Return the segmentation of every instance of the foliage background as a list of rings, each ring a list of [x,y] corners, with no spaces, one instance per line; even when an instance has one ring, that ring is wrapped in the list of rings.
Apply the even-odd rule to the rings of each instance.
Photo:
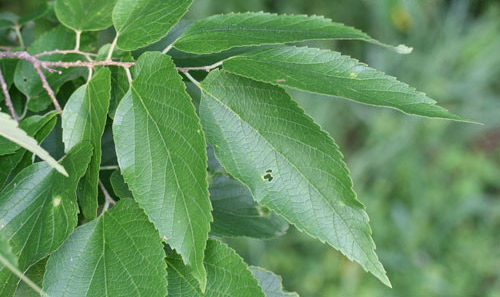
[[[389,289],[332,249],[291,228],[286,236],[268,241],[237,239],[228,241],[251,264],[262,266],[282,275],[285,287],[304,296],[337,296],[341,297],[402,296],[500,296],[500,41],[500,5],[499,1],[385,0],[223,0],[197,0],[187,18],[197,19],[221,12],[256,11],[314,14],[322,15],[361,29],[383,42],[394,44],[404,43],[415,48],[413,54],[404,56],[360,42],[314,42],[316,46],[340,50],[394,76],[426,93],[456,114],[482,122],[483,126],[411,117],[395,111],[354,104],[348,101],[291,91],[302,107],[333,136],[345,154],[359,198],[367,207],[379,256],[387,269],[394,288]],[[22,13],[37,8],[38,0],[0,0],[1,9]]]

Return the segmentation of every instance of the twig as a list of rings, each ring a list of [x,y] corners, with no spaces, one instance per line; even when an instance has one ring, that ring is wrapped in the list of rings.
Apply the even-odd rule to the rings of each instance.
[[[80,39],[82,31],[78,30],[76,30],[75,33],[76,33],[75,46],[74,50],[78,51],[80,47]]]
[[[56,50],[42,52],[34,55],[32,56],[36,58],[43,56],[58,54],[77,54],[82,55],[89,61],[93,60],[89,57],[93,56],[93,57],[97,56],[97,54],[85,52],[76,49],[70,50],[60,50],[56,49]]]
[[[20,27],[16,21],[14,24],[14,30],[16,34],[17,38],[19,42],[20,47],[25,48],[24,41],[20,31]]]
[[[108,207],[111,205],[115,205],[116,203],[115,201],[110,195],[104,186],[100,179],[99,178],[98,182],[101,189],[105,197],[105,204],[102,211],[103,212],[110,208]]]
[[[115,170],[119,169],[119,166],[117,165],[112,165],[108,166],[102,166],[98,169],[101,170]]]
[[[107,55],[106,60],[111,60],[113,52],[117,42],[118,36],[119,35],[116,35],[111,45]]]
[[[191,83],[192,81],[196,86],[200,88],[200,83],[190,75],[187,71],[183,71],[183,72],[190,81],[191,79]]]
[[[198,70],[209,72],[214,69],[222,65],[224,61],[220,61],[216,63],[208,66],[194,67],[178,67],[177,70],[178,70],[185,73],[189,71]]]
[[[167,54],[173,46],[175,44],[173,43],[172,43],[166,47],[161,53],[163,54]]]
[[[131,73],[129,68],[124,68],[126,73],[129,84],[133,83],[132,82],[132,78]]]
[[[78,67],[87,67],[93,68],[97,66],[120,66],[126,68],[127,68],[131,67],[135,65],[135,62],[124,62],[108,60],[100,61],[83,61],[77,60],[79,61],[70,62],[54,61],[56,62],[48,61],[44,61],[42,62],[44,66],[51,67],[59,67],[63,68]]]
[[[11,100],[7,85],[6,83],[2,72],[0,68],[0,82],[3,94],[4,94],[5,102],[11,114],[12,118],[13,118],[18,122],[19,122],[19,118],[17,114],[16,113]]]

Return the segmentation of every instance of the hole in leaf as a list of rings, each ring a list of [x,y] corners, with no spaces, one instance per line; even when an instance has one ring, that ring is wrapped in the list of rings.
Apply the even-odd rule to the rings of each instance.
[[[271,182],[274,178],[272,174],[272,170],[271,169],[267,169],[269,170],[266,170],[266,174],[262,176],[263,179],[269,181],[267,182]]]

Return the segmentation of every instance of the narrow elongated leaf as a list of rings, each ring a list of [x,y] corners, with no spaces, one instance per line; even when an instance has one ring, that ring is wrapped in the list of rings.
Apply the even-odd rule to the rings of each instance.
[[[117,45],[120,49],[130,51],[143,47],[158,41],[167,34],[170,29],[177,24],[182,17],[187,11],[193,0],[118,0],[113,11],[112,20],[118,36]]]
[[[68,239],[48,260],[43,285],[44,291],[52,297],[107,296],[166,296],[167,290],[165,255],[161,239],[143,211],[133,199],[122,199],[111,210],[107,211],[96,220],[78,227]]]
[[[35,139],[39,143],[44,140],[56,124],[58,112],[50,112],[43,116],[34,115],[23,120],[20,124],[20,128],[24,130],[27,134]],[[23,149],[18,149],[14,153],[0,157],[0,168],[3,168],[0,172],[0,190],[6,181],[7,181],[9,176],[13,177],[20,171],[32,163],[32,153]],[[0,145],[3,145],[1,139],[5,139],[0,136]]]
[[[259,284],[265,293],[265,297],[300,297],[296,292],[291,293],[284,291],[281,278],[273,273],[262,268],[253,266],[250,269],[254,277],[258,280]]]
[[[23,130],[19,128],[16,121],[11,118],[6,114],[0,112],[0,135],[32,152],[37,155],[62,174],[67,176],[68,175],[64,167],[59,164],[42,148],[38,145],[36,140],[31,137]]]
[[[50,102],[40,79],[30,63],[26,61],[20,61],[17,65],[14,77],[15,86],[31,101],[36,100],[46,100]],[[32,55],[55,49],[66,50],[73,49],[75,45],[75,33],[61,25],[43,34],[28,48],[28,52]],[[87,74],[87,69],[80,67],[73,67],[68,69],[61,69],[61,74],[57,73],[53,73],[43,70],[49,84],[55,91],[65,82]],[[48,61],[68,61],[85,60],[82,56],[75,54],[68,54],[66,55],[58,54],[39,57],[39,60]]]
[[[0,195],[0,232],[7,237],[15,255],[19,258],[19,269],[23,271],[58,248],[71,233],[77,222],[78,207],[76,203],[76,189],[78,181],[85,172],[92,153],[92,146],[87,142],[74,147],[61,162],[67,169],[70,177],[65,177],[61,175],[44,162],[36,163],[21,171],[12,182],[7,185]],[[1,296],[11,296],[18,284],[11,274],[10,280],[5,286],[5,293]],[[0,274],[0,279],[4,279],[3,273],[7,273],[3,271]]]
[[[408,53],[412,50],[404,46],[392,47],[381,43],[373,39],[365,33],[355,28],[336,23],[329,19],[318,16],[294,15],[280,15],[261,12],[248,12],[225,14],[212,16],[197,22],[187,29],[184,32],[174,45],[177,49],[187,52],[201,54],[213,53],[239,46],[246,46],[272,44],[278,44],[311,40],[334,39],[358,39],[390,48],[401,53]]]
[[[243,236],[257,238],[270,238],[283,235],[288,228],[287,222],[265,208],[260,207],[253,199],[248,188],[237,181],[225,175],[218,175],[213,180],[210,186],[210,197],[213,207],[213,213],[214,221],[212,224],[211,232],[216,235],[233,237],[236,236]]]
[[[104,29],[112,25],[112,12],[117,0],[56,0],[54,7],[56,15],[59,21],[67,27],[79,31],[95,31]]]
[[[71,96],[64,108],[62,123],[63,135],[63,140],[66,152],[82,141],[88,141],[94,146],[94,152],[87,170],[78,187],[78,200],[84,216],[88,221],[93,220],[97,214],[98,200],[98,189],[99,169],[101,161],[101,138],[103,134],[106,123],[110,99],[110,71],[106,68],[102,68],[95,74],[89,82],[76,90]]]
[[[121,101],[115,115],[113,130],[118,160],[123,176],[135,198],[158,229],[162,238],[181,254],[185,262],[192,267],[194,275],[204,289],[206,278],[205,270],[202,264],[209,228],[209,224],[212,219],[210,212],[211,208],[206,180],[206,160],[205,141],[197,115],[189,97],[185,91],[185,87],[170,58],[157,52],[149,52],[141,55],[136,64],[137,78],[132,82],[131,89]]]
[[[374,251],[375,246],[371,234],[368,217],[361,202],[356,198],[348,170],[334,141],[299,108],[281,88],[247,79],[222,71],[212,71],[201,85],[203,93],[200,111],[203,126],[209,141],[214,147],[217,158],[230,174],[248,186],[254,198],[262,205],[267,206],[281,215],[300,229],[338,249],[350,259],[356,261],[386,284],[390,285],[385,272]]]
[[[203,294],[198,287],[196,281],[191,274],[191,269],[183,264],[181,257],[174,253],[167,256],[168,276],[168,296],[173,297],[195,296],[212,297],[228,296],[235,297],[254,297],[265,296],[243,259],[232,249],[225,244],[215,240],[209,240],[205,252],[205,258],[204,262],[207,272],[207,283],[206,292]]]
[[[340,97],[371,105],[390,107],[398,109],[409,114],[431,117],[460,120],[460,118],[450,113],[424,94],[405,84],[398,81],[394,78],[367,66],[354,59],[336,52],[304,47],[279,47],[243,54],[229,59],[224,62],[224,68],[231,72],[260,81],[294,88],[310,92]]]

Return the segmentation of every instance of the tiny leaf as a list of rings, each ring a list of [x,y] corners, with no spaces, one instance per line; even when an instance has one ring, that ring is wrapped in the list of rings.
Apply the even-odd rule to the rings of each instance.
[[[254,277],[258,280],[259,284],[265,293],[266,297],[299,297],[298,293],[292,292],[294,293],[285,292],[282,285],[282,280],[280,276],[278,276],[271,272],[259,267],[252,266],[250,269]]]
[[[374,251],[375,247],[371,234],[368,217],[361,202],[356,198],[348,170],[334,141],[311,120],[281,88],[241,77],[222,71],[212,71],[201,85],[203,94],[200,109],[200,115],[208,140],[214,147],[216,156],[228,173],[248,186],[256,200],[282,216],[302,230],[338,249],[350,259],[356,261],[386,284],[390,284],[386,274]]]
[[[66,241],[48,260],[43,283],[43,290],[52,297],[107,296],[166,296],[167,290],[165,255],[161,239],[153,226],[134,200],[130,199],[122,199],[114,207],[95,220],[77,228]]]

